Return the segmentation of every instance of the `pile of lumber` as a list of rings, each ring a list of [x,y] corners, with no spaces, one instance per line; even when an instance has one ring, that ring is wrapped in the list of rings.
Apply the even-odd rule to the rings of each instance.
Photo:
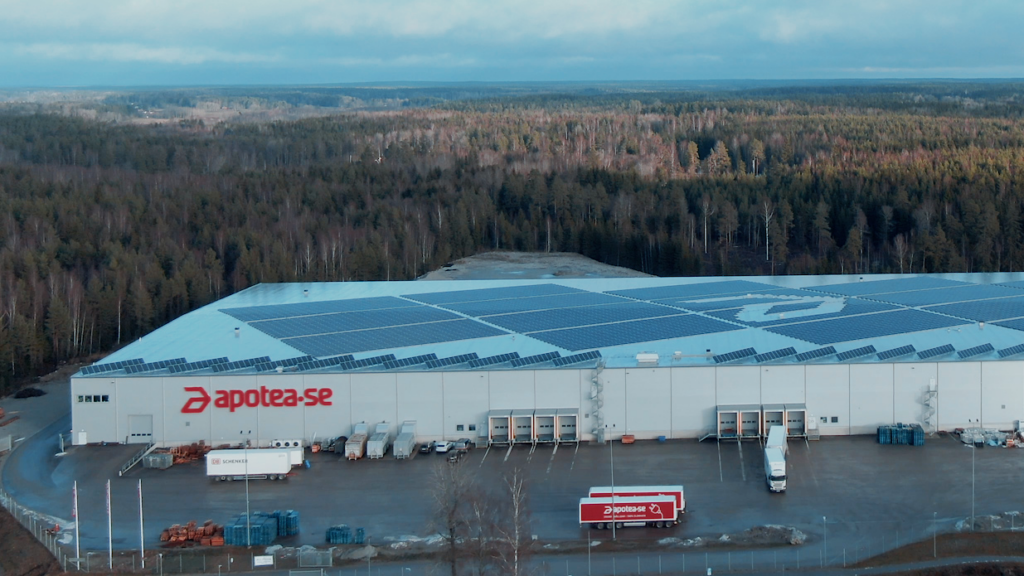
[[[207,453],[212,449],[208,446],[206,446],[204,440],[199,442],[172,448],[170,451],[174,458],[173,462],[175,465],[179,464],[183,464],[203,459]]]
[[[196,521],[191,521],[184,525],[176,524],[162,531],[160,539],[164,547],[182,547],[199,545],[204,546],[224,546],[224,531],[222,526],[215,524],[210,520],[206,520],[202,526],[198,526]]]

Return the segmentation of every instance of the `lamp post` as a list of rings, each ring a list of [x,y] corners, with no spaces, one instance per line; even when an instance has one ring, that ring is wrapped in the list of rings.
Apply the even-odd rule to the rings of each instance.
[[[937,513],[933,511],[933,558],[937,558],[936,532],[936,517]]]
[[[245,443],[244,445],[245,477],[244,481],[245,487],[246,511],[247,540],[247,547],[251,547],[251,527],[250,510],[248,466],[248,459],[249,435],[251,435],[251,429],[246,435]],[[241,430],[239,434],[244,434]]]
[[[824,544],[824,563],[827,564],[827,520],[825,516],[823,516],[823,522]]]
[[[613,541],[616,540],[616,505],[614,474],[614,452],[613,448],[614,442],[610,435],[606,433],[610,448],[610,462],[611,476],[612,498],[612,531]],[[608,432],[608,426],[606,423],[605,427]]]
[[[971,527],[972,533],[975,529],[975,462],[976,446],[972,445],[972,506],[971,523]]]

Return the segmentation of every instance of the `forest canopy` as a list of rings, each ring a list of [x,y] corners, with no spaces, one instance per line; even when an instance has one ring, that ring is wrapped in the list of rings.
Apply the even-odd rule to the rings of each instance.
[[[411,279],[454,259],[484,250],[567,251],[662,276],[764,274],[974,272],[1019,270],[1024,264],[1022,221],[1024,154],[1024,84],[979,82],[717,87],[521,87],[505,92],[477,87],[380,91],[392,105],[287,121],[208,121],[200,113],[214,97],[225,110],[249,97],[263,106],[311,106],[355,95],[291,90],[279,95],[174,91],[113,95],[79,106],[12,103],[0,108],[0,381],[4,387],[73,358],[109,350],[213,300],[260,282],[388,280]],[[104,122],[96,107],[124,110]]]

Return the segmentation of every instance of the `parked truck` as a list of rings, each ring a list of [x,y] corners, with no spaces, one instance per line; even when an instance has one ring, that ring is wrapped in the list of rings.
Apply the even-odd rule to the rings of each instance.
[[[767,484],[770,491],[775,492],[785,492],[787,487],[786,464],[786,458],[782,451],[777,447],[766,447],[764,452],[765,456],[765,472]]]
[[[354,425],[352,434],[345,443],[345,455],[348,460],[357,460],[364,456],[367,440],[367,423],[359,423]]]
[[[410,457],[416,448],[415,429],[416,421],[405,421],[402,425],[399,433],[393,445],[393,454],[396,459],[405,459]]]
[[[581,498],[579,504],[579,520],[581,527],[590,527],[598,529],[622,528],[628,526],[648,526],[662,528],[678,524],[675,496],[669,495],[654,495],[650,496]]]
[[[285,480],[291,468],[292,449],[229,449],[227,450],[213,450],[206,455],[206,475],[218,481],[224,481],[254,479]]]
[[[686,503],[684,493],[684,487],[681,485],[664,485],[662,486],[624,486],[606,487],[591,487],[589,491],[589,497],[593,498],[610,497],[614,496],[619,497],[637,497],[660,496],[670,495],[675,499],[676,517],[681,518],[686,508]]]
[[[370,436],[366,446],[366,454],[369,459],[376,459],[383,458],[390,444],[390,426],[387,422],[383,422],[376,425],[374,434]]]

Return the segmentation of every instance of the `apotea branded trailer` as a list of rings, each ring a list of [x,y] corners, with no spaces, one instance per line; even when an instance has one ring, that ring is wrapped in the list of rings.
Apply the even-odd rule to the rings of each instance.
[[[415,433],[416,421],[405,421],[402,425],[399,433],[393,445],[393,454],[396,459],[402,459],[409,458],[415,449],[416,445]]]
[[[767,447],[765,450],[765,470],[766,480],[769,490],[773,492],[785,492],[787,487],[786,462],[784,454],[778,447]]]
[[[663,528],[678,524],[674,495],[656,495],[654,496],[581,498],[579,504],[579,521],[581,526],[590,526],[597,529],[611,528],[613,524],[617,528],[628,526],[649,526]]]
[[[606,487],[591,487],[588,495],[592,498],[613,497],[639,497],[662,496],[673,496],[676,510],[676,516],[680,518],[685,511],[686,503],[684,493],[684,487],[680,485],[663,485],[661,486],[624,486]]]
[[[369,459],[376,459],[383,458],[390,444],[390,425],[386,422],[378,423],[373,434],[369,439],[366,446],[366,454]]]
[[[362,458],[364,456],[367,440],[367,425],[364,421],[353,426],[353,433],[348,439],[345,444],[345,455],[348,460],[354,460]]]
[[[250,479],[262,479],[281,480],[286,479],[291,467],[292,449],[231,449],[227,450],[213,450],[206,455],[206,475],[218,481],[224,481]]]

